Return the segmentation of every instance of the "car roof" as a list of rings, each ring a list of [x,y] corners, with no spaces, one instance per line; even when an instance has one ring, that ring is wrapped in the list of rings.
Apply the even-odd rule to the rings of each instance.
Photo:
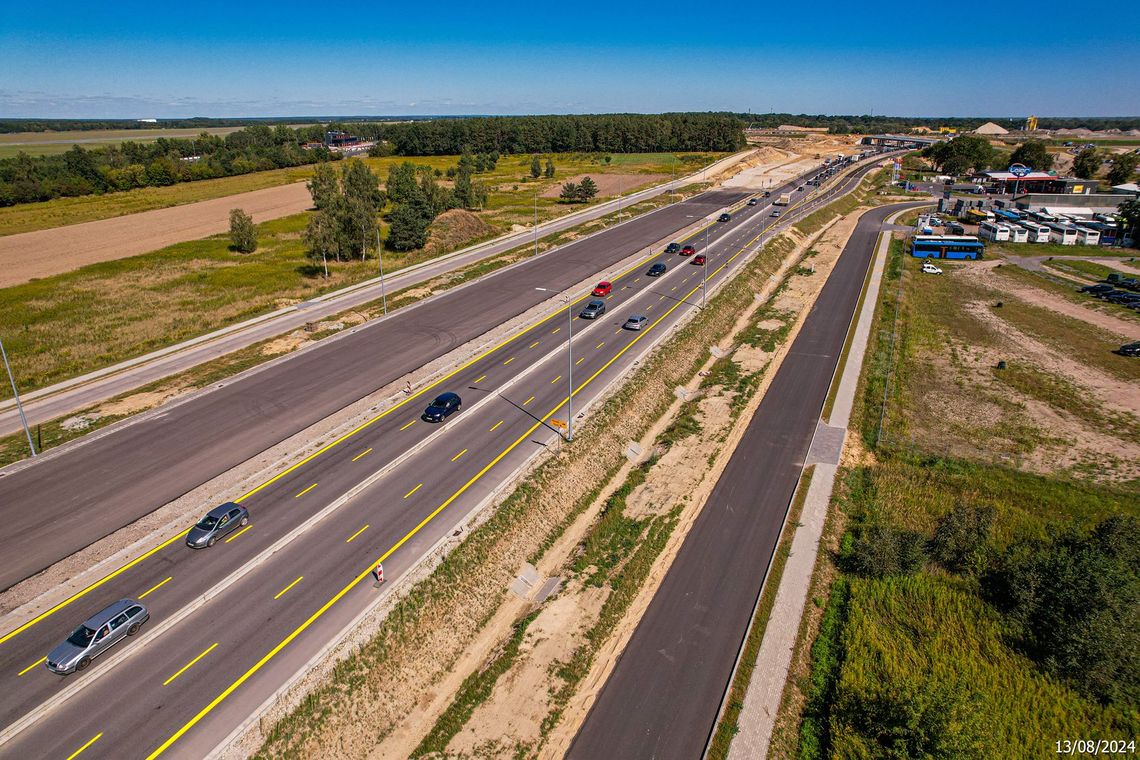
[[[595,299],[587,302],[587,307],[605,306],[605,302],[599,299]]]
[[[210,510],[207,514],[207,516],[212,516],[216,518],[224,517],[231,509],[240,506],[233,502],[226,502]]]
[[[647,319],[647,317],[643,315],[635,315],[630,316],[627,321],[632,321],[636,320],[639,321],[643,321]]]
[[[106,623],[131,607],[137,605],[142,606],[137,602],[130,599],[121,599],[88,618],[84,623],[85,626],[92,629],[97,629]]]
[[[608,281],[606,281],[602,280],[604,281],[599,281],[598,286],[603,286],[612,284]]]
[[[452,398],[458,398],[457,394],[453,392],[445,392],[440,394],[436,397],[436,401],[448,400]]]

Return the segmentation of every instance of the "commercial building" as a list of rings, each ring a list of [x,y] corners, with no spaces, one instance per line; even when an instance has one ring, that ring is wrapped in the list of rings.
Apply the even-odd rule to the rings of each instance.
[[[1099,186],[1099,181],[1062,177],[1050,172],[1033,171],[1023,176],[1019,177],[1008,171],[987,171],[974,174],[973,178],[988,188],[990,192],[998,194],[1031,193],[1066,194],[1084,194],[1095,193]]]

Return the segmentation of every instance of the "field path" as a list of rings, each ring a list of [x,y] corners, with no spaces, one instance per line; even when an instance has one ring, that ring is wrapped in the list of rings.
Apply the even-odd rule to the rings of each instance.
[[[311,199],[304,181],[287,185],[252,191],[194,203],[50,229],[0,237],[0,288],[73,270],[89,264],[129,257],[153,251],[180,242],[199,239],[228,230],[228,215],[232,208],[243,208],[257,223],[301,212],[311,207]]]

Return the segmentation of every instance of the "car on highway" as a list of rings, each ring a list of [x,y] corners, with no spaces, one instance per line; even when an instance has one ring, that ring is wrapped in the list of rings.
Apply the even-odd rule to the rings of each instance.
[[[1132,343],[1122,345],[1116,352],[1122,356],[1131,357],[1140,357],[1140,342],[1134,342]]]
[[[599,297],[610,294],[612,290],[612,283],[605,281],[600,281],[595,287],[592,292],[592,295]]]
[[[748,200],[747,205],[750,206],[756,206],[758,203],[758,199],[754,197]]]
[[[728,213],[722,213],[718,218],[718,222],[727,222],[731,220],[731,215]]]
[[[929,262],[923,262],[921,269],[922,273],[933,274],[942,274],[943,270],[940,268]]]
[[[232,502],[227,502],[212,509],[187,532],[186,543],[190,548],[198,549],[206,547],[211,547],[219,540],[239,527],[247,525],[249,521],[248,510],[240,505]]]
[[[763,196],[765,198],[767,198],[771,196],[771,191],[764,191]]]
[[[129,599],[121,599],[90,617],[70,634],[67,639],[52,650],[48,655],[45,662],[47,668],[57,674],[64,675],[84,670],[97,657],[124,638],[136,634],[149,617],[148,609],[139,602]]]
[[[658,262],[652,265],[646,272],[646,276],[651,277],[659,277],[667,271],[667,266],[663,263]]]
[[[686,256],[691,255],[695,253],[695,247],[692,245],[686,245],[680,250],[680,255]]]
[[[779,209],[774,209],[769,216],[775,218],[780,216],[780,212]]]
[[[579,315],[582,319],[594,319],[604,313],[606,309],[606,305],[604,301],[600,300],[590,300],[582,310]]]
[[[703,254],[699,254],[693,258],[690,262],[690,264],[703,266],[706,262],[706,256]]]
[[[802,185],[798,187],[797,187],[796,191],[799,192],[800,192],[804,191],[805,187],[806,186]]]
[[[623,329],[635,331],[640,331],[645,323],[647,322],[647,317],[643,315],[631,315],[623,325]]]
[[[664,252],[667,254],[673,254],[678,253],[681,249],[681,245],[676,242],[670,242],[666,247]]]
[[[456,394],[452,392],[446,392],[439,395],[425,410],[421,417],[424,421],[431,422],[440,422],[461,408],[461,398]]]

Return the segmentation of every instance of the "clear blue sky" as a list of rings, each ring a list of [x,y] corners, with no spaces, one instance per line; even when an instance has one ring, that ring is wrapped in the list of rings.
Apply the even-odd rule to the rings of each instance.
[[[150,117],[363,114],[495,114],[728,110],[925,115],[1140,115],[1140,2],[1112,0],[1092,5],[1048,0],[1027,5],[762,2],[548,3],[490,2],[300,3],[239,0],[193,3],[31,3],[9,2],[0,19],[0,117]]]

